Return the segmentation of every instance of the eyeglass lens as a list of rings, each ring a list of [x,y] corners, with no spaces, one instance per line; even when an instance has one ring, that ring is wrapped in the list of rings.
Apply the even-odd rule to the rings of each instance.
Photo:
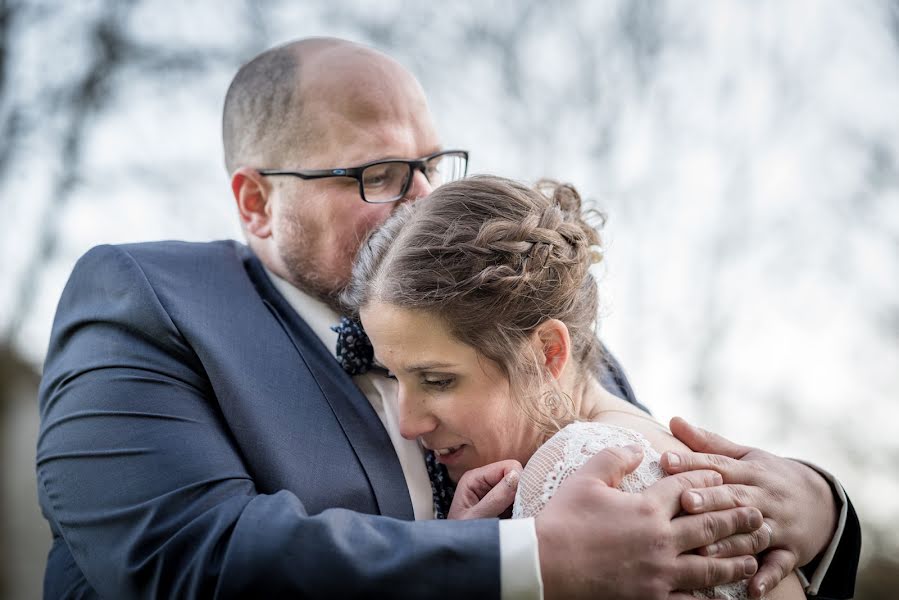
[[[407,185],[412,175],[413,166],[406,162],[385,162],[367,167],[362,173],[363,193],[367,202],[391,202],[400,198],[406,190]],[[449,153],[436,156],[427,162],[425,168],[425,175],[433,188],[462,178],[465,174],[465,159],[463,154]]]

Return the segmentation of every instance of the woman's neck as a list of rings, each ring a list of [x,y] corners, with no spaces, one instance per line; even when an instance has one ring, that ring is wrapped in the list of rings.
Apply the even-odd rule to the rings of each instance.
[[[583,381],[573,389],[571,396],[574,401],[576,412],[576,419],[584,421],[595,421],[599,419],[600,415],[604,412],[621,410],[623,408],[631,408],[630,404],[610,392],[603,387],[595,376],[588,374],[583,377]]]

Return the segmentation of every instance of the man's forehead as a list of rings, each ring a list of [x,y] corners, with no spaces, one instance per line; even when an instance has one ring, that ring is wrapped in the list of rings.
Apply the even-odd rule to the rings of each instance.
[[[392,102],[388,97],[376,95],[365,97],[355,94],[329,100],[323,97],[312,100],[304,106],[303,116],[316,134],[306,147],[310,155],[339,155],[343,166],[351,166],[385,158],[417,158],[439,151],[441,144],[426,102],[405,102],[399,98]]]

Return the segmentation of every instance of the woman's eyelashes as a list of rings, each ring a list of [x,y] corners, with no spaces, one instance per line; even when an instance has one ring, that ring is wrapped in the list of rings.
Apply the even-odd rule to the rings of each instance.
[[[448,376],[443,374],[426,374],[420,374],[419,380],[420,384],[431,389],[442,390],[447,389],[455,383],[455,377]],[[395,373],[387,369],[385,376],[390,379],[399,380]]]
[[[450,387],[455,382],[455,378],[440,374],[423,374],[421,377],[421,383],[436,390],[444,390]]]

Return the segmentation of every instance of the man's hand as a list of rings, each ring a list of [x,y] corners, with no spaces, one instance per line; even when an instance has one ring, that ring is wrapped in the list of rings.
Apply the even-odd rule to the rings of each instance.
[[[762,514],[755,508],[736,508],[697,515],[681,515],[680,496],[689,489],[721,485],[721,476],[713,471],[694,471],[662,479],[639,494],[630,494],[616,489],[622,478],[640,464],[643,452],[638,446],[608,448],[592,457],[584,466],[566,479],[535,520],[546,600],[561,598],[641,599],[646,600],[692,598],[675,590],[688,590],[740,580],[755,574],[757,561],[751,556],[721,558],[700,556],[688,552],[735,534],[752,532],[762,526]]]
[[[505,460],[467,471],[459,480],[447,518],[459,520],[498,517],[509,512],[514,501],[522,467],[517,460]]]
[[[750,583],[749,590],[752,597],[760,597],[766,590],[770,590],[795,568],[806,564],[827,547],[833,537],[837,520],[837,508],[830,487],[821,475],[802,463],[776,456],[756,448],[738,445],[720,436],[693,426],[678,417],[670,421],[671,433],[695,452],[664,453],[661,465],[669,473],[681,473],[696,469],[713,469],[723,476],[725,485],[687,491],[683,494],[682,505],[685,511],[693,514],[742,506],[754,506],[764,514],[766,526],[756,536],[738,535],[702,550],[708,556],[727,556],[758,552],[758,546],[770,545],[771,549],[764,557],[761,567]]]

